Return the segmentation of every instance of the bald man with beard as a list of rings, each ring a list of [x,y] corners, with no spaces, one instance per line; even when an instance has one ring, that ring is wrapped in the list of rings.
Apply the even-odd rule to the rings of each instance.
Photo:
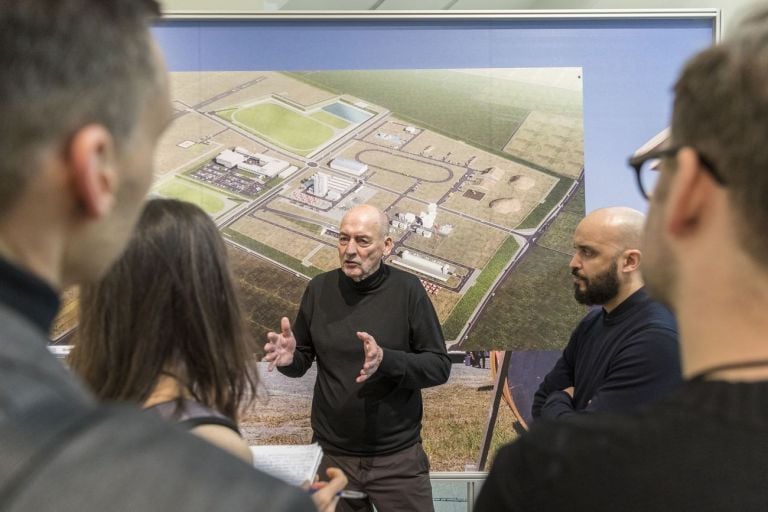
[[[768,289],[768,150],[765,140],[768,127],[768,6],[764,5],[730,30],[727,39],[689,59],[675,84],[669,144],[630,158],[641,194],[649,200],[649,214],[643,237],[644,273],[649,295],[672,308],[679,324],[683,383],[677,391],[651,405],[623,414],[593,414],[559,422],[539,422],[530,432],[499,450],[473,510],[477,512],[522,511],[588,511],[592,512],[705,511],[765,512],[768,508]],[[645,189],[642,174],[651,171],[657,178],[654,189]]]
[[[637,210],[621,207],[598,209],[583,219],[577,227],[573,240],[574,254],[570,263],[576,301],[589,306],[603,306],[588,313],[574,331],[562,355],[536,392],[532,409],[533,418],[559,419],[579,413],[597,411],[623,411],[660,398],[680,385],[681,377],[676,326],[672,313],[646,295],[640,270],[642,255],[639,249],[645,216]]]

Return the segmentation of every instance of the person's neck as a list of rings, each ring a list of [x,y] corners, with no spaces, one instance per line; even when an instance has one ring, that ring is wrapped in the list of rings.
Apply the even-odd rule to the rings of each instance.
[[[765,313],[768,309],[768,273],[746,260],[724,259],[733,263],[715,269],[710,264],[709,271],[697,272],[690,271],[679,277],[679,292],[674,301],[680,334],[683,372],[686,379],[704,373],[707,379],[731,381],[752,381],[768,379],[768,366],[739,367],[709,372],[709,370],[729,364],[768,360],[768,317]]]
[[[608,313],[610,313],[614,310],[633,294],[643,287],[642,281],[638,280],[632,280],[619,288],[619,292],[614,298],[602,305],[603,309]]]
[[[180,397],[187,397],[188,395],[185,388],[176,377],[166,374],[162,374],[158,379],[156,384],[153,390],[143,404],[144,409],[158,404],[175,400]]]
[[[15,219],[6,218],[0,226],[0,257],[11,263],[29,272],[45,282],[56,290],[61,290],[61,272],[60,263],[56,257],[56,239],[48,232],[32,228],[28,224],[19,222]]]
[[[385,276],[385,271],[383,262],[380,262],[376,269],[362,279],[349,278],[348,282],[350,283],[352,288],[359,291],[363,291],[372,290],[379,287],[383,281]]]

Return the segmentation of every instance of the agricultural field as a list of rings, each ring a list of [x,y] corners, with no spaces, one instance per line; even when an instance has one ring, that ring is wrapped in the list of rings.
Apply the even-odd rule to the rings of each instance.
[[[251,214],[252,217],[268,222],[275,225],[284,227],[301,234],[309,238],[321,238],[321,233],[322,225],[312,221],[306,220],[300,220],[293,216],[284,215],[280,213],[265,209]]]
[[[251,332],[260,348],[266,341],[266,332],[279,328],[280,316],[286,316],[293,319],[298,311],[298,306],[306,284],[305,280],[288,271],[277,268],[266,260],[255,256],[240,248],[228,244],[229,261],[236,282],[246,318],[250,326]]]
[[[538,244],[546,248],[569,254],[573,254],[573,237],[576,227],[583,217],[583,215],[574,212],[564,211],[552,222],[545,233],[538,239]]]
[[[297,236],[297,232],[291,229],[286,229],[275,224],[258,219],[251,216],[244,216],[231,225],[230,229],[243,235],[253,240],[273,248],[278,251],[300,261],[304,259],[307,254],[315,248],[317,242],[305,237]]]
[[[466,141],[485,149],[502,150],[531,110],[581,115],[581,91],[501,78],[493,74],[478,75],[449,70],[388,70],[384,71],[347,71],[288,73],[293,77],[338,93],[344,92],[384,107],[403,120],[418,120],[418,125],[453,138]]]
[[[482,270],[474,283],[456,305],[443,325],[444,333],[446,340],[458,340],[460,332],[469,320],[477,307],[496,281],[509,261],[519,248],[519,244],[513,237],[509,237],[503,243],[486,266]],[[473,348],[467,348],[464,350],[473,350]],[[461,347],[464,348],[464,342]],[[471,347],[471,344],[466,346]]]
[[[325,271],[333,270],[339,268],[340,263],[338,250],[335,245],[333,246],[323,246],[308,258],[309,263],[313,266]]]
[[[505,152],[571,178],[577,178],[584,165],[583,142],[583,122],[581,116],[569,117],[557,114],[532,111],[504,149]]]
[[[507,350],[561,350],[567,342],[573,329],[586,312],[586,307],[578,304],[573,297],[573,288],[568,265],[571,256],[539,246],[535,246],[525,254],[516,270],[495,290],[495,295],[480,315],[466,342],[462,343],[462,349],[477,350],[484,348]]]
[[[223,149],[223,144],[217,143],[205,143],[218,132],[222,130],[221,125],[206,117],[196,113],[184,112],[174,121],[161,138],[155,160],[155,168],[160,176],[172,174],[182,168],[188,167],[190,163],[207,161],[211,159]],[[186,140],[193,144],[188,147],[178,146]]]

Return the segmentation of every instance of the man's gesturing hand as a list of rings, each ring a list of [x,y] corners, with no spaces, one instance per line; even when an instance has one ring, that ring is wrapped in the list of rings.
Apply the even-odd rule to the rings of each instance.
[[[383,351],[378,345],[372,336],[365,332],[357,332],[356,335],[363,343],[364,351],[364,363],[359,375],[356,379],[356,383],[362,383],[375,373],[378,369],[383,358]]]
[[[275,366],[286,366],[292,364],[296,345],[296,341],[291,328],[289,319],[286,317],[281,317],[281,333],[270,332],[267,334],[268,342],[264,347],[266,354],[263,359],[269,363],[268,370],[272,371]]]

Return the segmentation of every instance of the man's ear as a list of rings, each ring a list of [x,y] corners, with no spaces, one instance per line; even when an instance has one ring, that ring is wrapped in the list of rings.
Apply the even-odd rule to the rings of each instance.
[[[392,237],[388,234],[385,240],[385,247],[383,252],[384,256],[388,256],[391,252],[393,248],[394,244]]]
[[[677,167],[673,173],[666,202],[666,215],[665,224],[668,231],[672,236],[684,237],[696,229],[700,222],[706,206],[710,201],[717,185],[704,169],[696,152],[692,148],[684,147],[677,154]]]
[[[89,124],[78,130],[70,140],[67,155],[67,166],[71,173],[71,182],[74,195],[77,202],[85,215],[91,218],[100,218],[110,211],[114,203],[117,184],[117,176],[113,165],[114,157],[114,142],[111,134],[104,126],[96,124]]]
[[[623,253],[622,257],[623,263],[621,267],[621,271],[626,272],[632,272],[638,270],[640,265],[641,257],[641,252],[636,249],[628,249]]]

